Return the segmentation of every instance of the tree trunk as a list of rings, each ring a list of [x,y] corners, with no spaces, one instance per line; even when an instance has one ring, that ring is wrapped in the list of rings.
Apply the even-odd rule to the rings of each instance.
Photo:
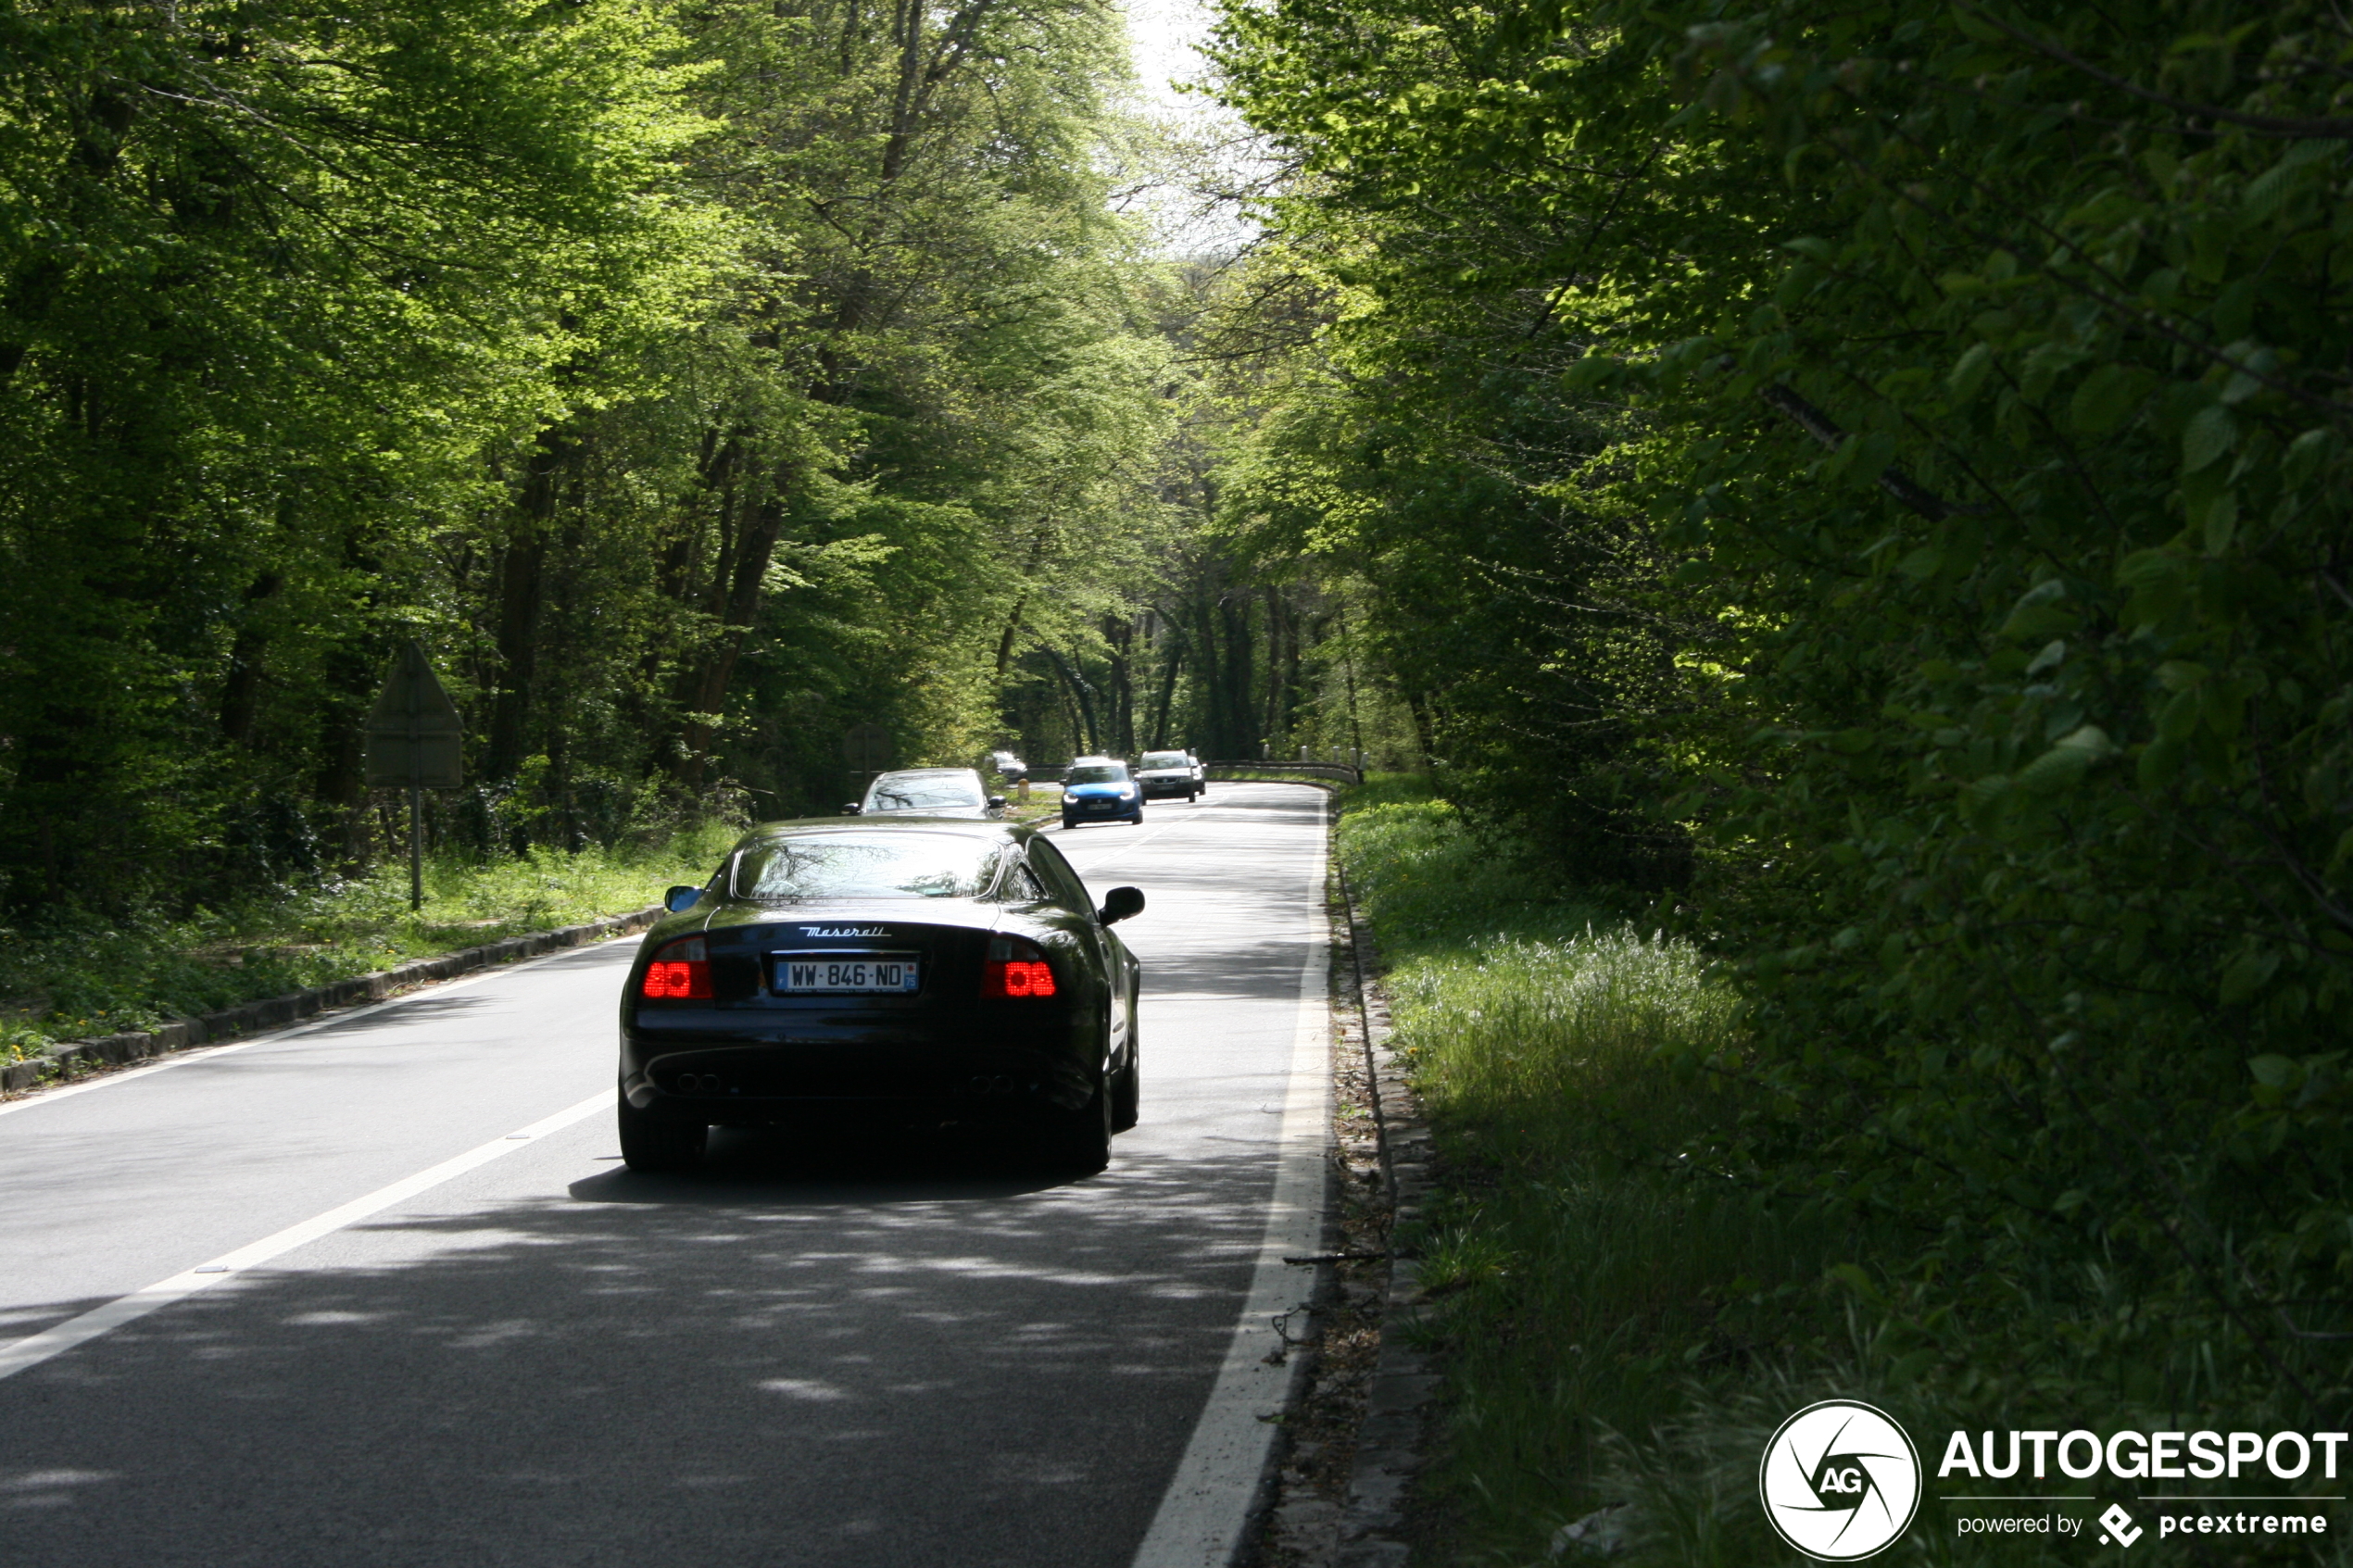
[[[1227,738],[1232,757],[1255,759],[1264,754],[1264,736],[1248,734],[1254,726],[1252,638],[1246,600],[1237,594],[1222,596],[1217,608],[1224,632],[1222,658],[1226,697],[1223,707],[1231,733]]]
[[[250,622],[240,627],[233,645],[220,705],[219,724],[223,737],[240,746],[249,746],[258,711],[266,639]],[[245,591],[244,597],[248,609],[276,594],[283,585],[283,578],[275,571],[263,571]]]
[[[1057,649],[1049,645],[1040,644],[1071,695],[1080,723],[1080,734],[1087,751],[1093,755],[1101,751],[1100,732],[1090,687],[1078,669]]]
[[[1134,622],[1106,620],[1106,639],[1112,650],[1110,662],[1112,711],[1109,723],[1110,734],[1123,756],[1135,754],[1134,703],[1129,658],[1135,639]]]
[[[1227,686],[1223,675],[1223,659],[1216,633],[1214,602],[1206,596],[1194,605],[1197,621],[1196,659],[1205,735],[1201,737],[1210,757],[1232,757],[1232,725],[1227,708]]]
[[[1007,674],[1029,596],[1028,590],[1025,589],[1017,599],[999,641],[994,671],[1000,685]]]
[[[1160,688],[1151,731],[1152,748],[1166,748],[1169,745],[1168,734],[1175,693],[1184,653],[1184,644],[1181,630],[1173,620],[1163,616],[1167,622],[1169,636]]]
[[[1416,734],[1417,745],[1425,769],[1435,767],[1433,729],[1426,696],[1411,686],[1403,688],[1403,693]]]
[[[714,646],[682,678],[680,695],[687,714],[680,729],[684,751],[677,775],[691,787],[703,784],[711,746],[724,708],[734,671],[758,613],[763,579],[786,520],[785,476],[779,474],[774,494],[755,507],[741,525],[724,576],[713,573],[713,598],[724,596],[720,607],[723,629]]]
[[[487,780],[513,778],[527,752],[527,729],[537,662],[539,620],[550,521],[557,508],[559,469],[570,453],[570,443],[559,431],[543,431],[529,459],[514,527],[502,563],[497,643],[499,666],[484,769]]]
[[[1271,585],[1263,590],[1267,621],[1267,679],[1266,700],[1262,734],[1270,746],[1286,734],[1287,727],[1284,721],[1286,661],[1285,657],[1285,626],[1282,597],[1278,588]]]

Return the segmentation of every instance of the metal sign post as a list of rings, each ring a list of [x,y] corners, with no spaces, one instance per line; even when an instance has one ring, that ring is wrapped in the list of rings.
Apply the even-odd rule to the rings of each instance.
[[[864,721],[850,728],[842,738],[842,751],[845,761],[855,781],[855,788],[862,794],[875,775],[888,769],[894,749],[893,735],[885,726]]]
[[[421,645],[412,639],[404,646],[366,724],[366,784],[371,787],[406,787],[409,805],[409,851],[412,911],[422,908],[421,806],[423,788],[451,789],[462,786],[462,721],[440,684]]]

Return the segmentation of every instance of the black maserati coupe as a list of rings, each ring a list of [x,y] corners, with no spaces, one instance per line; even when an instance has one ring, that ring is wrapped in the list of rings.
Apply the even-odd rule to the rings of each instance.
[[[633,1171],[677,1171],[699,1160],[711,1125],[995,1127],[1015,1131],[1058,1164],[1092,1172],[1108,1163],[1111,1138],[1139,1116],[1138,961],[1110,927],[1144,909],[1138,888],[1112,888],[1099,909],[1068,861],[1029,825],[907,817],[777,822],[748,832],[703,888],[673,887],[631,970],[622,999],[619,1124],[623,1159]]]

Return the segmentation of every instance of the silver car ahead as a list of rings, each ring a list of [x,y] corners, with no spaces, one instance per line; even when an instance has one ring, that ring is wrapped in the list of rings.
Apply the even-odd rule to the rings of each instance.
[[[1146,798],[1183,798],[1190,802],[1205,789],[1204,771],[1189,753],[1182,751],[1148,751],[1142,756],[1137,774]]]
[[[988,794],[976,771],[970,768],[908,769],[884,772],[872,782],[862,802],[845,807],[846,815],[878,815],[899,813],[937,817],[984,819],[1000,816],[1006,803],[1002,797]]]

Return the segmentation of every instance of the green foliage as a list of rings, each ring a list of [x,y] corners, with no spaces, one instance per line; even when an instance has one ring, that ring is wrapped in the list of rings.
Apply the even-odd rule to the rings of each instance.
[[[1454,586],[1390,612],[1432,621],[1397,655],[1432,676],[1436,744],[1559,751],[1569,780],[1639,765],[1656,787],[1625,799],[1699,848],[1682,896],[1692,929],[1722,947],[1746,1001],[1755,1098],[1738,1124],[1694,1131],[1692,1158],[1855,1218],[1855,1273],[1922,1390],[2016,1425],[2070,1399],[2192,1423],[2342,1424],[2353,1393],[2333,1336],[2353,1329],[2345,1056],[2353,1008],[2353,642],[2347,642],[2346,415],[2334,377],[2353,341],[2343,281],[2353,221],[2338,82],[2347,45],[2323,7],[2202,0],[2037,12],[2001,5],[1515,4],[1480,10],[1284,0],[1227,9],[1231,94],[1304,170],[1275,207],[1291,264],[1332,291],[1323,354],[1354,421],[1464,433],[1447,448],[1327,443],[1292,539],[1367,558],[1429,526],[1466,563]],[[1518,679],[1502,684],[1449,650],[1512,621],[1533,628]],[[1440,482],[1470,462],[1519,522],[1474,533]],[[1512,609],[1470,585],[1531,563],[1560,588]],[[1613,619],[1645,628],[1631,666],[1594,641]],[[1550,659],[1596,696],[1580,709],[1536,676]],[[1549,564],[1579,555],[1625,564],[1576,578]],[[1617,723],[1629,735],[1580,760],[1574,745]],[[1304,447],[1270,424],[1268,464]]]
[[[1166,282],[1108,206],[1109,159],[1131,136],[1112,98],[1125,69],[1118,17],[1092,0],[986,0],[912,15],[858,6],[553,6],[473,0],[320,13],[268,0],[107,9],[29,0],[0,16],[0,908],[77,898],[123,916],[365,868],[395,843],[388,801],[363,788],[359,726],[399,639],[422,639],[468,721],[470,791],[448,810],[447,847],[485,855],[603,843],[653,796],[679,809],[731,780],[777,816],[840,798],[844,730],[883,724],[902,760],[967,761],[998,734],[1009,656],[1134,613],[1164,514],[1150,488],[1174,376],[1156,318]]]
[[[485,862],[455,853],[425,861],[423,909],[410,911],[407,865],[388,863],[364,877],[297,893],[248,898],[175,920],[155,914],[119,922],[55,911],[38,927],[0,933],[0,1060],[35,1053],[46,1044],[140,1028],[389,968],[408,960],[650,907],[672,884],[703,882],[740,833],[736,824],[716,822],[571,853],[548,850]]]
[[[1378,803],[1354,796],[1338,829],[1337,852],[1387,960],[1393,1017],[1450,1176],[1418,1238],[1420,1284],[1436,1304],[1423,1321],[1447,1349],[1449,1442],[1440,1479],[1467,1546],[1516,1562],[1537,1558],[1554,1526],[1629,1493],[1611,1489],[1616,1434],[1644,1436],[1681,1416],[1692,1382],[1723,1386],[1776,1363],[1789,1348],[1833,1341],[1839,1323],[1819,1282],[1837,1251],[1820,1210],[1786,1202],[1684,1156],[1691,1144],[1734,1125],[1752,1096],[1724,1084],[1702,1093],[1672,1063],[1736,1048],[1735,1000],[1688,942],[1644,934],[1603,906],[1564,898],[1541,864],[1479,841],[1442,800]]]
[[[662,28],[642,10],[600,5],[546,11],[492,0],[358,8],[333,17],[278,6],[204,4],[147,12],[36,3],[0,18],[0,565],[8,677],[0,686],[7,805],[0,814],[0,866],[44,889],[208,838],[253,774],[207,766],[209,737],[191,725],[189,685],[228,664],[239,631],[372,623],[389,554],[413,543],[419,513],[466,505],[482,483],[469,458],[552,404],[560,364],[672,308],[705,256],[660,179],[661,160],[692,132],[669,101]],[[314,696],[332,684],[336,648],[313,642],[278,671]]]

